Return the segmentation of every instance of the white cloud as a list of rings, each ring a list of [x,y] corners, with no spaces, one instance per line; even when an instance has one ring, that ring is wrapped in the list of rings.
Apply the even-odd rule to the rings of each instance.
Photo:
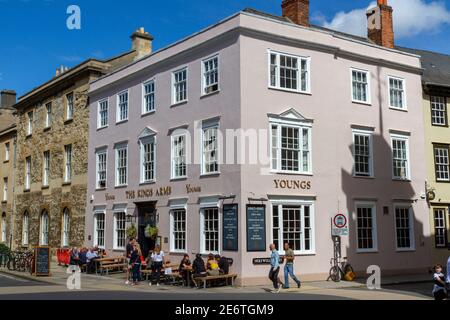
[[[394,31],[397,38],[411,37],[423,33],[435,33],[440,31],[441,27],[446,24],[450,26],[450,12],[446,7],[444,1],[435,1],[427,2],[424,0],[390,0],[389,3],[394,9]],[[328,28],[362,36],[367,36],[367,25],[366,10],[370,7],[376,6],[376,2],[371,2],[367,8],[354,9],[348,12],[338,12],[331,21],[324,21],[323,26]]]

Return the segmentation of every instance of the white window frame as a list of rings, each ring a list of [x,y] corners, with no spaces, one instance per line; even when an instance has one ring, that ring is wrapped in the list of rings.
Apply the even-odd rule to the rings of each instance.
[[[10,142],[6,142],[5,145],[5,162],[9,161],[10,159]]]
[[[140,152],[139,158],[140,170],[140,183],[143,184],[156,182],[156,157],[157,153],[156,148],[157,144],[156,143],[156,137],[154,135],[150,136],[144,137],[139,140]],[[144,165],[145,153],[145,147],[146,145],[150,145],[153,150],[153,178],[149,180],[145,179],[145,169]]]
[[[115,186],[118,187],[123,187],[128,185],[129,164],[129,154],[128,145],[120,145],[122,146],[117,146],[115,149]],[[119,176],[119,152],[123,150],[127,151],[126,152],[126,166],[125,168],[126,172],[125,179],[126,177],[126,182],[122,184],[118,182],[120,181]]]
[[[31,156],[25,158],[25,190],[30,190],[31,188],[31,178],[32,180],[31,173]]]
[[[52,124],[52,102],[49,102],[45,104],[46,115],[45,118],[45,129],[51,128]]]
[[[395,237],[394,242],[395,240],[395,245],[396,251],[400,252],[415,251],[416,249],[415,237],[414,222],[414,214],[412,205],[406,204],[394,204],[394,219]],[[397,224],[396,220],[397,216],[396,211],[398,209],[408,209],[409,219],[409,227],[410,247],[408,248],[400,248],[398,247],[397,238],[398,235],[397,230]]]
[[[269,120],[270,144],[270,148],[271,170],[272,173],[284,173],[288,174],[309,175],[313,175],[312,150],[312,128],[311,124],[307,123],[291,122],[282,120],[276,121],[271,119]],[[277,155],[276,162],[278,167],[274,168],[274,163],[273,152],[274,148],[273,143],[273,126],[277,126],[277,145],[281,146],[282,139],[281,135],[282,131],[282,127],[292,128],[300,130],[300,147],[299,151],[300,155],[299,160],[299,171],[282,170],[282,161],[281,152],[282,148],[280,147],[277,148]],[[303,167],[303,131],[304,129],[308,130],[308,144],[309,148],[308,166],[309,170],[304,172]]]
[[[355,234],[357,250],[358,253],[374,253],[378,252],[378,247],[377,224],[377,209],[376,202],[361,201],[357,201],[355,204],[355,210],[354,214],[355,220],[355,228],[356,226]],[[372,215],[372,227],[371,225],[372,233],[372,238],[373,248],[359,248],[359,243],[358,228],[359,230],[358,209],[361,208],[370,208]]]
[[[25,211],[22,218],[22,246],[28,246],[29,244],[29,215],[28,211]]]
[[[403,135],[391,134],[391,164],[392,176],[393,180],[402,181],[410,181],[412,180],[411,175],[411,169],[409,141],[409,136]],[[404,178],[397,176],[395,176],[394,171],[394,152],[393,145],[394,140],[401,140],[405,141],[407,160],[406,177]]]
[[[61,244],[63,248],[65,248],[70,246],[70,212],[68,208],[65,208],[63,211],[61,225]]]
[[[156,111],[156,81],[154,78],[147,81],[142,84],[142,106],[141,115],[145,115],[157,112]],[[147,107],[146,98],[148,95],[149,97],[153,96],[153,107],[151,110],[147,110]],[[153,89],[150,93],[146,93],[146,86],[148,85],[153,85]]]
[[[280,90],[290,92],[300,93],[307,94],[311,94],[311,57],[295,55],[282,52],[272,50],[268,50],[268,87],[272,89]],[[297,70],[297,89],[283,88],[280,84],[280,56],[285,56],[289,58],[293,58],[298,59],[297,64],[298,69]],[[302,60],[306,62],[306,89],[304,90],[301,89],[301,80],[302,74],[301,65]],[[275,85],[272,85],[271,76],[271,55],[276,55]]]
[[[49,229],[50,227],[49,214],[47,210],[42,210],[41,214],[40,215],[40,225],[39,244],[42,246],[48,246],[49,244]],[[45,220],[47,222],[44,224]],[[43,218],[47,217],[46,218],[46,219]]]
[[[108,127],[109,117],[109,101],[106,97],[106,99],[101,100],[98,102],[97,111],[97,129],[100,129]],[[106,123],[104,124],[102,124],[102,112],[106,112]],[[102,107],[105,106],[106,104],[106,109],[102,111]]]
[[[171,179],[173,180],[180,179],[184,179],[188,177],[188,144],[187,140],[188,136],[186,132],[183,132],[179,133],[174,133],[171,137]],[[176,172],[175,167],[175,160],[174,156],[175,152],[174,147],[174,140],[181,136],[185,137],[184,138],[184,147],[185,169],[185,175],[180,176],[176,176],[175,173]]]
[[[129,90],[124,90],[116,95],[116,124],[117,124],[128,121],[129,117],[130,105],[130,97]],[[121,110],[120,105],[121,107],[121,101],[120,103],[121,96],[125,95],[126,94],[127,95],[126,106],[126,118],[121,119]]]
[[[73,92],[66,94],[66,121],[71,120],[73,120],[75,103],[75,96],[74,92]],[[71,96],[71,100],[69,100],[69,96]]]
[[[201,139],[201,175],[211,175],[220,174],[220,144],[219,129],[219,125],[218,123],[214,123],[209,125],[203,126],[202,130]],[[212,161],[208,164],[214,164],[212,163],[216,162],[217,166],[217,170],[208,172],[207,171],[205,167],[206,163],[205,136],[206,132],[211,129],[215,129],[216,131],[216,150],[215,148],[216,157],[215,155],[216,160]],[[208,150],[211,151],[213,150]]]
[[[351,97],[351,101],[355,103],[370,105],[372,104],[371,101],[371,81],[370,76],[371,78],[371,73],[370,71],[356,68],[350,68],[350,77]],[[360,100],[354,99],[353,80],[353,72],[365,73],[366,74],[367,82],[367,92],[366,97],[367,95],[367,101]]]
[[[302,229],[301,234],[301,242],[303,250],[294,250],[295,255],[303,256],[307,256],[316,255],[316,236],[315,213],[315,202],[313,201],[297,199],[280,199],[278,200],[270,200],[269,203],[270,207],[267,209],[270,210],[270,232],[269,230],[270,235],[271,243],[274,243],[273,232],[274,227],[273,222],[273,206],[278,206],[279,214],[279,226],[283,226],[283,219],[282,210],[280,213],[280,209],[284,206],[301,206],[301,226],[304,226],[304,206],[310,206],[310,231],[311,229],[310,239],[311,243],[310,244],[311,250],[304,250],[305,246],[304,237],[304,229]],[[283,239],[283,232],[282,227],[280,227],[278,240],[280,248],[278,249],[280,256],[285,254]]]
[[[108,150],[106,149],[99,149],[101,150],[96,150],[96,189],[103,189],[107,188],[107,183],[108,169],[107,171],[108,163]],[[99,161],[99,157],[100,155],[104,155],[105,159],[105,185],[104,187],[100,186],[100,181],[99,176],[100,178],[99,166],[100,162]]]
[[[438,182],[450,182],[450,146],[448,145],[439,145],[437,144],[433,146],[434,168],[437,183]],[[445,150],[447,154],[446,156],[447,160],[447,163],[438,163],[437,160],[436,150]],[[447,166],[447,175],[448,177],[449,178],[445,179],[438,177],[438,166]]]
[[[186,206],[178,208],[172,208],[171,206],[170,213],[170,252],[177,253],[187,253],[187,213]],[[175,234],[174,236],[175,230],[175,212],[179,212],[180,211],[184,211],[184,221],[185,225],[184,236],[184,241],[185,245],[184,249],[176,249],[175,246]]]
[[[172,96],[172,105],[175,105],[185,103],[188,101],[188,93],[189,77],[188,66],[181,68],[174,71],[173,71],[171,76],[172,80],[171,88]],[[186,72],[186,81],[185,79],[186,85],[186,98],[181,100],[177,100],[177,91],[176,86],[177,84],[175,79],[177,74],[178,74],[182,72]]]
[[[6,203],[8,199],[8,177],[4,177],[3,180],[3,202],[5,202]]]
[[[101,249],[105,249],[106,241],[105,243],[106,237],[105,239],[106,223],[106,213],[105,209],[100,211],[95,211],[94,216],[94,238],[93,245]],[[100,230],[103,231],[103,245],[99,245],[99,239],[98,234]],[[103,229],[99,229],[98,226],[98,222],[100,214],[102,216],[103,224]]]
[[[430,99],[431,117],[432,126],[445,127],[448,125],[448,117],[447,98],[443,96],[430,95]],[[444,123],[438,123],[433,120],[439,118],[437,117],[433,117],[433,112],[443,112],[444,114]],[[436,110],[435,106],[443,106],[445,110]]]
[[[6,214],[2,214],[1,221],[1,240],[0,242],[5,243],[7,242],[7,221]]]
[[[388,76],[388,97],[389,105],[390,109],[400,110],[403,111],[407,111],[408,109],[407,99],[406,80],[403,78],[392,76]],[[402,107],[397,107],[392,105],[391,102],[391,89],[390,80],[401,81],[402,83],[403,88],[402,93],[402,100],[403,104]]]
[[[434,240],[434,247],[438,249],[443,249],[447,248],[448,242],[448,237],[447,235],[448,231],[446,223],[447,222],[448,208],[442,207],[434,207],[433,209],[432,207],[433,213],[433,218]],[[437,242],[438,238],[437,230],[442,230],[444,234],[443,235],[444,239],[441,239],[445,242],[443,243],[439,243]],[[437,223],[439,219],[440,224],[438,227]],[[437,216],[438,214],[443,216],[439,217]]]
[[[27,136],[31,136],[33,133],[33,123],[34,115],[33,111],[31,111],[27,113],[28,122],[27,126]]]
[[[204,96],[212,94],[220,91],[220,57],[218,53],[211,56],[202,60],[201,66],[201,70],[202,88],[201,95]],[[206,68],[205,65],[211,61],[213,60],[217,60],[217,68],[212,70],[217,73],[217,82],[210,84],[207,88],[206,83],[207,76],[206,72]],[[217,84],[217,89],[212,91],[208,92],[208,89],[213,87]],[[212,73],[214,72],[210,70],[208,73]]]
[[[74,145],[70,144],[64,146],[64,183],[69,183],[72,181],[73,165],[73,146]]]
[[[126,237],[127,239],[126,232],[126,211],[122,210],[116,210],[118,211],[114,211],[114,217],[113,221],[114,225],[113,248],[115,250],[125,250],[126,244]],[[119,215],[123,215],[123,220],[124,228],[119,230],[124,233],[123,234],[123,239],[124,245],[119,247],[118,243],[119,239],[118,231],[119,233],[118,224],[118,217]]]
[[[43,156],[43,172],[42,183],[44,187],[48,187],[49,186],[50,170],[50,151],[44,151]]]
[[[219,207],[220,206],[213,204],[215,205],[205,206],[207,205],[203,206],[201,204],[200,213],[200,252],[205,255],[210,253],[215,254],[220,254],[221,252],[222,239],[221,241],[222,233],[222,213]],[[207,209],[213,209],[218,211],[218,250],[216,251],[206,251],[206,238],[205,234],[206,232],[204,224],[205,224],[205,210],[209,210]]]
[[[373,150],[373,131],[363,130],[356,130],[356,129],[352,131],[353,141],[353,176],[355,177],[362,178],[360,177],[373,178],[374,176],[374,167],[373,163],[374,163],[373,157],[374,159]],[[356,172],[356,137],[357,135],[369,137],[369,173],[368,175],[364,175],[364,174],[360,172]]]

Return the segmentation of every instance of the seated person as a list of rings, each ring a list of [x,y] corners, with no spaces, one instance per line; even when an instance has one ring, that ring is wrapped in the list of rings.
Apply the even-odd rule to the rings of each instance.
[[[195,278],[204,277],[208,276],[207,275],[207,274],[204,261],[203,260],[201,254],[197,254],[192,266],[193,270],[193,276],[194,280],[193,281],[196,287],[198,287],[198,285],[195,281]]]
[[[216,255],[215,257],[216,261],[218,261],[219,270],[220,274],[227,275],[229,274],[229,262],[227,258],[222,256],[222,258],[220,255]]]
[[[192,265],[190,261],[189,256],[188,254],[185,254],[182,259],[179,266],[179,272],[184,281],[187,283],[187,280],[189,276],[189,271],[188,273],[187,269],[190,269]]]
[[[75,247],[71,250],[70,255],[70,262],[69,264],[73,266],[74,265],[78,265],[78,267],[80,262],[80,258],[79,256],[80,252],[79,252],[77,247]]]
[[[84,247],[80,252],[79,257],[79,266],[82,267],[82,266],[87,264],[87,251]]]
[[[213,254],[209,254],[208,256],[207,265],[208,275],[212,276],[216,276],[220,275],[219,268],[219,266]]]

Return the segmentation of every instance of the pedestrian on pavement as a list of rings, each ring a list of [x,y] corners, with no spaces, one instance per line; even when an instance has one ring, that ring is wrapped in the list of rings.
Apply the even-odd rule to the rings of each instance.
[[[446,284],[445,280],[445,276],[443,273],[443,269],[442,265],[438,264],[434,267],[434,272],[435,272],[433,277],[434,281],[433,294],[435,298],[435,300],[445,300],[447,297]]]
[[[276,244],[270,244],[271,255],[270,262],[271,267],[270,270],[269,274],[269,278],[273,283],[274,291],[273,289],[272,293],[279,293],[280,291],[280,282],[278,277],[280,269],[280,267],[279,263],[280,257],[275,245]]]
[[[127,284],[127,286],[130,282],[131,272],[131,255],[134,250],[134,247],[136,243],[136,241],[134,237],[131,237],[126,247],[125,258],[126,258],[127,266],[126,280],[125,284]]]
[[[284,254],[285,261],[284,272],[285,282],[284,289],[289,289],[289,276],[293,279],[299,289],[301,286],[301,281],[295,276],[294,271],[294,263],[295,257],[294,252],[290,247],[289,243],[285,243],[284,245],[285,255]]]
[[[449,256],[447,263],[447,269],[446,271],[447,275],[446,279],[447,285],[448,294],[450,291],[450,258]]]
[[[141,257],[142,253],[138,245],[136,243],[131,254],[130,258],[132,269],[132,284],[133,286],[137,285],[140,280],[140,279]]]
[[[160,278],[163,266],[165,264],[165,260],[164,253],[161,249],[160,246],[156,246],[154,251],[151,256],[153,265],[152,266],[152,278],[156,278],[156,282],[157,286],[160,286]],[[151,287],[152,283],[152,279],[149,284]]]

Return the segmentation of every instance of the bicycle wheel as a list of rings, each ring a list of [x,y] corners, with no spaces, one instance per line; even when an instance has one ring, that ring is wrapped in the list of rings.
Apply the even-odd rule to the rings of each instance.
[[[330,270],[330,279],[335,282],[340,282],[341,280],[341,273],[339,267],[335,266],[333,266]]]

